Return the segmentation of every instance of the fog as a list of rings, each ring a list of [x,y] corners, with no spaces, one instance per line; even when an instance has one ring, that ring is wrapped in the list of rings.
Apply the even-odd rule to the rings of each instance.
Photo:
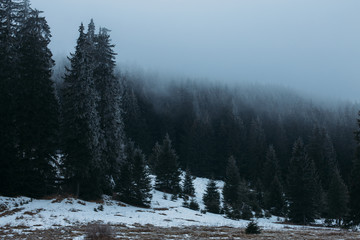
[[[130,66],[135,65],[145,69],[155,70],[163,73],[228,82],[251,82],[280,85],[298,90],[308,94],[325,98],[359,101],[360,77],[360,0],[337,1],[329,0],[230,0],[224,1],[210,0],[77,0],[32,0],[32,7],[43,10],[52,31],[52,39],[51,48],[56,58],[62,57],[74,51],[79,26],[82,21],[86,26],[92,17],[97,26],[111,28],[111,35],[117,54],[117,61],[122,65]]]

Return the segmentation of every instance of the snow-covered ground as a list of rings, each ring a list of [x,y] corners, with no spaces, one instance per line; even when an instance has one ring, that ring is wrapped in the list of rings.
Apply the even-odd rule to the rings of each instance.
[[[237,221],[226,218],[222,215],[209,213],[203,214],[199,211],[195,211],[182,207],[183,200],[180,198],[172,202],[170,194],[166,194],[153,189],[153,198],[151,204],[151,208],[140,208],[121,203],[113,200],[109,196],[104,196],[103,202],[88,202],[71,198],[43,200],[37,200],[24,197],[12,198],[4,197],[0,197],[0,227],[10,226],[13,227],[25,226],[36,229],[45,229],[63,226],[69,226],[78,224],[83,225],[90,222],[99,221],[112,224],[123,224],[127,226],[145,225],[148,224],[161,227],[200,226],[227,226],[245,228],[249,221],[241,220]],[[258,224],[264,229],[285,230],[290,228],[287,225],[275,223],[279,221],[278,217],[257,219]],[[204,209],[202,198],[208,179],[202,178],[195,178],[194,183],[196,191],[196,199],[200,206],[200,209]],[[221,190],[223,186],[223,182],[219,181],[216,183]],[[293,230],[297,226],[291,226]],[[163,199],[165,194],[167,199]]]

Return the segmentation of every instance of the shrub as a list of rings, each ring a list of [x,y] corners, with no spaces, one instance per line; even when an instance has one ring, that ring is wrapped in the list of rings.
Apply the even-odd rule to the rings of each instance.
[[[191,200],[189,204],[189,207],[190,209],[198,211],[199,209],[199,205],[194,198],[191,198]]]
[[[177,194],[172,194],[171,197],[171,201],[176,201],[178,198]]]
[[[245,233],[248,234],[259,234],[261,233],[261,229],[256,222],[252,221],[247,225],[247,226],[245,230]]]
[[[184,199],[184,201],[182,205],[183,207],[188,208],[189,208],[189,202],[188,201]]]

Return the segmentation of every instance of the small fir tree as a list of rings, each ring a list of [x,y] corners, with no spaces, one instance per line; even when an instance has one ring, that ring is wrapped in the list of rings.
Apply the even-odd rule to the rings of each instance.
[[[259,234],[261,233],[261,229],[256,222],[252,221],[250,222],[249,223],[246,228],[245,231],[246,234]]]
[[[273,180],[275,175],[278,176],[279,174],[278,160],[276,154],[274,147],[271,145],[270,145],[267,151],[266,155],[266,159],[264,164],[263,173],[263,185],[265,189],[268,189]]]
[[[151,191],[151,180],[149,176],[148,170],[145,163],[145,157],[142,153],[140,149],[136,148],[135,147],[133,142],[130,140],[125,149],[126,158],[121,164],[120,170],[120,174],[116,181],[115,189],[118,193],[118,199],[124,202],[138,206],[149,207],[152,196]]]
[[[132,171],[132,173],[134,181],[134,186],[133,190],[135,193],[135,204],[137,205],[149,207],[150,205],[151,200],[152,196],[151,192],[152,188],[151,183],[151,179],[149,175],[148,169],[145,163],[145,157],[141,150],[139,149],[135,149],[133,166]]]
[[[161,145],[157,142],[156,142],[149,157],[149,166],[152,173],[156,174],[157,162],[159,158],[160,154],[162,150],[162,149]]]
[[[193,182],[193,177],[192,177],[189,169],[187,169],[185,173],[184,181],[182,191],[183,196],[184,194],[184,198],[193,197],[195,196],[195,190]]]
[[[233,156],[231,156],[228,161],[227,167],[226,170],[226,175],[224,183],[223,193],[224,209],[226,211],[226,215],[231,218],[237,219],[241,218],[241,208],[242,204],[241,199],[239,188],[240,184],[240,177],[238,169],[235,160]]]
[[[220,194],[217,187],[215,180],[212,179],[208,181],[206,191],[204,195],[203,196],[203,201],[205,206],[205,210],[209,212],[217,214],[220,213]]]
[[[156,161],[155,159],[156,165],[156,183],[155,188],[160,191],[174,194],[178,194],[181,192],[180,181],[180,172],[177,161],[178,158],[172,146],[170,138],[168,134],[166,134],[161,147],[161,150],[158,155]]]
[[[199,209],[199,205],[194,197],[193,196],[190,200],[189,204],[189,208],[193,210],[198,211]]]
[[[333,174],[332,178],[329,185],[329,190],[327,195],[328,201],[328,217],[331,219],[336,219],[336,223],[340,226],[342,221],[347,214],[348,213],[348,209],[347,205],[349,200],[349,196],[347,187],[341,177],[339,172],[335,171]]]
[[[318,214],[319,195],[319,187],[313,161],[308,157],[301,139],[298,139],[295,143],[293,149],[292,157],[290,162],[288,178],[288,186],[289,208],[289,214],[290,220],[296,223],[308,224],[314,221]]]
[[[273,180],[270,185],[269,189],[265,192],[264,200],[266,209],[268,209],[269,210],[271,214],[278,216],[284,216],[285,213],[286,203],[285,199],[282,185],[277,176],[278,175],[275,175]]]

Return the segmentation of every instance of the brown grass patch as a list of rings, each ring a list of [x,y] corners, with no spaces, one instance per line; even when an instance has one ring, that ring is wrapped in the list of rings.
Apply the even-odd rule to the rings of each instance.
[[[168,208],[153,208],[153,210],[158,211],[166,211],[170,209]]]
[[[165,239],[181,240],[186,239],[206,240],[213,239],[221,239],[225,240],[236,239],[282,240],[292,240],[296,239],[307,240],[321,240],[319,239],[334,240],[342,239],[351,240],[360,239],[360,233],[354,232],[329,229],[311,229],[275,230],[265,230],[260,234],[256,236],[246,235],[243,228],[229,227],[225,226],[221,227],[201,226],[173,227],[156,227],[150,224],[146,225],[134,224],[130,227],[123,224],[115,224],[113,225],[107,225],[112,228],[113,235],[118,239],[140,239],[144,240]],[[25,231],[15,231],[11,232],[0,229],[0,239],[30,239],[28,240],[37,239],[49,240],[58,239],[72,239],[76,237],[85,235],[87,232],[88,225],[74,225],[74,226],[54,228],[45,230],[37,229],[33,231],[23,230]],[[171,219],[165,219],[165,221],[170,223]],[[13,229],[11,227],[7,229]]]
[[[7,205],[3,204],[0,204],[0,212],[3,212],[8,209]]]
[[[41,212],[42,211],[44,211],[44,209],[42,208],[38,209],[36,209],[32,211],[27,211],[22,214],[27,215],[33,216]]]
[[[120,202],[118,202],[117,205],[121,207],[126,207],[127,205]]]
[[[0,214],[0,217],[3,217],[13,215],[16,213],[21,211],[25,209],[23,208],[14,208],[16,209],[9,210],[4,212]]]
[[[86,203],[80,200],[78,200],[77,203],[81,205],[86,206]]]

